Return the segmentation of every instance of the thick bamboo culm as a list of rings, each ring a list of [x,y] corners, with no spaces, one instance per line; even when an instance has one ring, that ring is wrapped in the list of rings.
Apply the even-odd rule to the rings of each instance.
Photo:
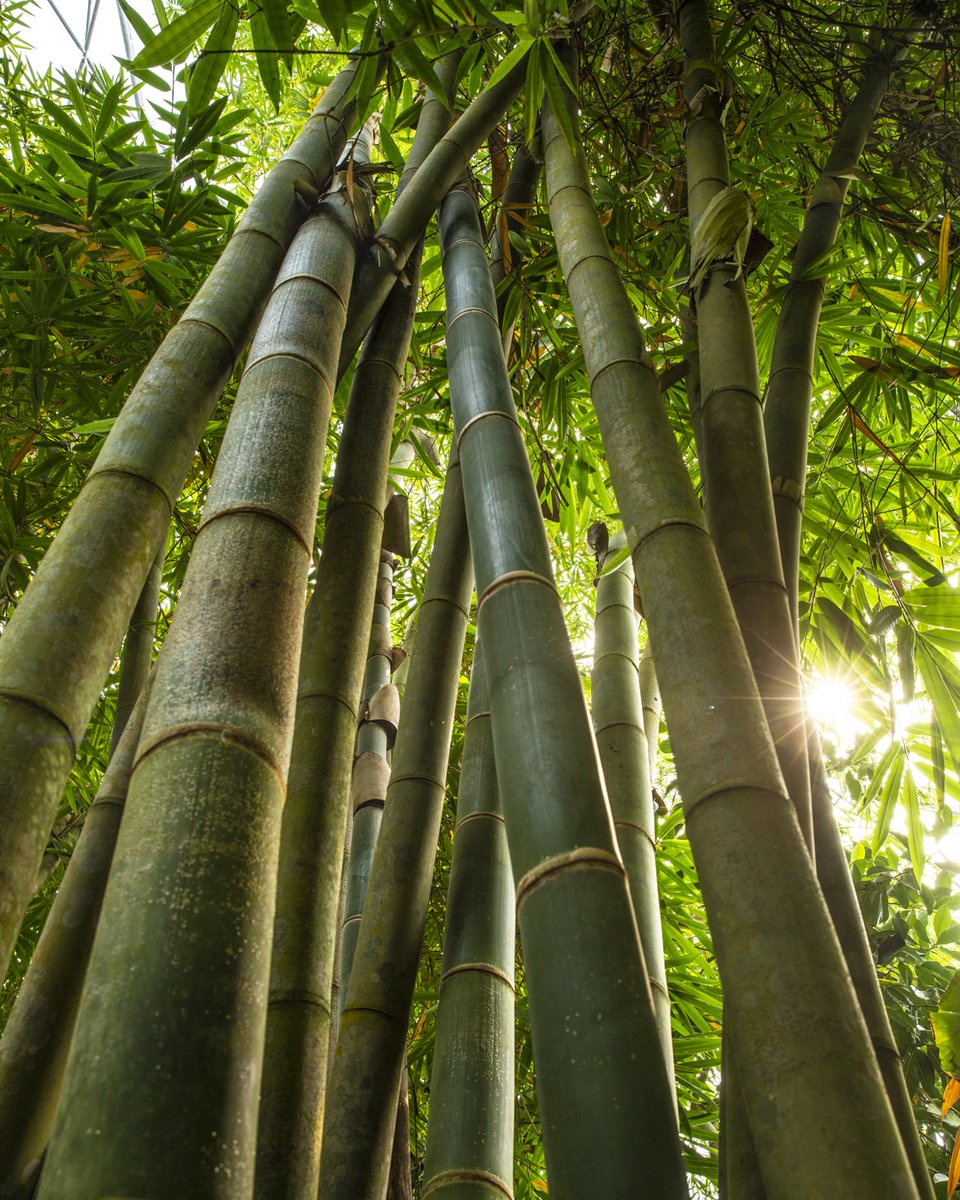
[[[0,1195],[6,1200],[30,1200],[50,1136],[89,957],[103,899],[149,693],[149,678],[110,760],[95,799],[85,815],[84,824],[0,1041]]]
[[[342,429],[332,489],[326,506],[324,539],[315,588],[306,612],[287,796],[283,815],[257,1155],[256,1194],[260,1198],[316,1196],[326,1083],[330,1067],[331,1011],[345,838],[349,813],[350,779],[362,679],[374,602],[392,432],[418,296],[419,248],[380,312],[355,370]],[[450,115],[438,98],[427,96],[407,165],[421,161],[445,130]],[[451,80],[457,56],[450,56],[438,67],[442,83]]]
[[[238,357],[244,349],[288,245],[307,211],[293,184],[300,175],[322,189],[345,143],[356,105],[344,98],[357,69],[352,62],[331,84],[299,137],[266,179],[216,266],[178,324],[167,336],[122,409],[81,492],[4,631],[0,652],[0,947],[0,966],[8,961],[67,774],[149,568],[166,533],[173,507],[200,438]]]
[[[809,779],[797,641],[781,566],[764,436],[760,385],[752,320],[742,268],[728,258],[714,263],[694,291],[699,368],[701,471],[704,483],[705,513],[762,698],[784,778],[806,840],[813,853]],[[687,192],[692,239],[705,208],[730,182],[721,110],[723,106],[707,0],[682,0],[678,12],[678,31],[685,58]]]
[[[151,671],[156,633],[158,610],[166,545],[164,540],[150,568],[129,622],[123,649],[111,741],[111,755],[115,752],[129,718],[142,692]]]
[[[363,719],[357,734],[356,756],[354,760],[351,802],[353,810],[350,856],[347,869],[343,921],[340,946],[341,994],[341,1011],[348,989],[367,885],[372,864],[390,777],[389,752],[395,740],[396,728],[391,728],[382,721]],[[382,551],[368,654],[363,680],[362,699],[366,710],[380,689],[389,687],[392,670],[392,637],[390,625],[394,561],[391,555]]]
[[[471,673],[452,860],[446,907],[441,981],[421,1196],[456,1200],[468,1194],[475,1200],[503,1200],[512,1197],[514,1127],[514,968],[516,925],[514,886],[498,789],[481,642],[477,640]]]
[[[341,375],[346,368],[415,246],[424,235],[428,223],[442,198],[468,167],[470,160],[520,92],[525,78],[526,65],[522,63],[496,84],[478,95],[424,160],[379,227],[376,238],[359,263],[354,302],[348,315],[340,363]]]
[[[751,668],[720,569],[663,404],[637,320],[612,258],[590,194],[582,148],[573,155],[554,116],[545,112],[544,133],[548,202],[562,266],[574,308],[607,458],[628,537],[660,683],[686,818],[724,987],[728,1025],[752,1050],[740,1070],[769,1195],[776,1200],[810,1200],[811,1196],[849,1195],[917,1198],[843,961],[779,768]],[[567,110],[576,129],[576,106],[571,95]]]
[[[323,1135],[319,1200],[380,1200],[387,1185],[407,1027],[432,880],[472,580],[469,545],[464,514],[459,463],[453,457],[448,469],[404,697],[402,722],[394,750],[391,778],[369,883],[333,1067]]]
[[[356,256],[364,192],[356,186],[348,199],[341,180],[300,230],[287,255],[254,339],[218,460],[178,605],[155,676],[40,1189],[42,1200],[98,1200],[107,1194],[151,1200],[237,1200],[251,1195],[281,815],[292,732],[307,573],[311,557],[338,351]]]
[[[639,675],[639,620],[634,603],[634,573],[630,559],[598,578],[596,592],[595,643],[591,693],[592,717],[617,840],[624,864],[641,942],[668,1079],[674,1080],[670,1005],[664,957],[656,863],[656,837],[648,749],[641,698]]]
[[[549,548],[502,354],[496,306],[474,197],[455,189],[440,207],[441,244],[447,304],[447,345],[453,418],[464,471],[464,486],[477,580],[479,634],[483,641],[498,777],[515,880],[550,1192],[560,1198],[599,1195],[616,1200],[647,1192],[664,1198],[688,1196],[672,1103],[635,922],[600,773],[589,716],[553,579]]]

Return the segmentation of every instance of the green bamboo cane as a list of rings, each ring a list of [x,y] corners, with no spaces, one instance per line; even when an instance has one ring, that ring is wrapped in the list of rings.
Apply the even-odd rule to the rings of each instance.
[[[402,274],[408,258],[425,232],[430,218],[449,189],[461,176],[472,157],[520,92],[525,79],[526,63],[522,62],[499,81],[479,94],[420,165],[406,190],[397,199],[379,227],[375,241],[360,261],[352,305],[344,335],[339,372],[343,374],[394,282]]]
[[[265,1021],[281,810],[292,733],[307,570],[310,563],[337,357],[355,261],[364,192],[357,186],[348,198],[341,180],[297,236],[284,262],[250,351],[177,608],[157,669],[89,970],[40,1191],[41,1200],[89,1200],[111,1194],[170,1200],[241,1200],[252,1195],[257,1106]]]
[[[332,83],[299,137],[266,179],[216,266],[178,324],[167,336],[128,399],[63,526],[4,631],[0,653],[0,919],[0,966],[8,961],[63,786],[91,712],[151,563],[167,530],[173,506],[204,428],[240,353],[244,349],[287,246],[308,208],[294,186],[298,178],[323,188],[342,149],[356,106],[345,97],[358,66],[352,62]]]
[[[444,199],[440,219],[447,312],[447,342],[452,408],[463,467],[465,497],[477,576],[479,633],[483,639],[498,776],[517,891],[517,904],[529,998],[538,1091],[551,1192],[559,1198],[600,1195],[624,1199],[646,1192],[664,1197],[686,1197],[687,1188],[671,1099],[636,927],[599,769],[596,747],[555,584],[537,495],[517,420],[499,337],[495,301],[474,197],[458,189]]]
[[[512,1197],[512,1167],[514,1132],[514,1010],[515,898],[503,814],[498,791],[481,642],[477,640],[471,674],[450,879],[447,897],[441,981],[421,1195],[452,1200],[468,1195],[476,1200],[503,1200]]]
[[[690,283],[696,307],[699,369],[701,443],[706,516],[759,687],[787,786],[808,845],[812,843],[809,778],[797,642],[781,565],[763,431],[760,385],[752,321],[743,273],[732,246],[722,247],[698,284]],[[687,103],[686,143],[689,214],[694,256],[704,232],[697,230],[711,201],[730,186],[722,117],[722,101],[707,0],[681,0],[678,12],[679,34],[685,58],[684,93]]]
[[[392,431],[417,302],[420,250],[408,262],[405,282],[397,284],[383,308],[356,369],[344,419],[332,491],[327,504],[323,548],[314,591],[306,615],[289,783],[283,819],[257,1154],[256,1189],[257,1197],[316,1197],[331,1030],[331,1007],[351,771],[361,686],[373,612]],[[449,124],[449,113],[439,98],[428,95],[404,174],[408,180]],[[451,87],[459,52],[446,56],[438,69],[441,81]],[[389,653],[389,625],[381,629]]]
[[[651,785],[658,764],[659,748],[659,737],[662,709],[662,703],[649,639],[641,657],[638,668],[643,722],[648,750],[648,768]]]
[[[150,674],[156,633],[158,608],[166,546],[164,539],[151,566],[129,622],[123,650],[113,728],[111,736],[111,755],[115,752],[127,723]]]
[[[352,792],[353,819],[341,941],[341,975],[340,1014],[347,995],[365,898],[390,777],[388,754],[396,733],[380,721],[365,719],[359,727],[353,771]],[[362,697],[366,709],[381,688],[389,687],[392,670],[392,636],[390,626],[394,561],[391,555],[382,553],[369,647],[363,682]]]
[[[472,577],[458,461],[454,458],[448,468],[435,539],[404,696],[403,719],[393,754],[392,772],[341,1024],[325,1116],[319,1191],[320,1200],[379,1200],[387,1184],[406,1031],[431,888]]]
[[[533,207],[542,169],[537,143],[529,149],[521,142],[515,150],[494,231],[490,254],[492,279],[497,298],[498,318],[502,332],[502,343],[505,355],[509,356],[516,321],[506,321],[507,301],[512,289],[502,284],[504,280],[519,273],[519,268],[524,260],[524,254],[509,238],[512,233],[524,238],[528,223],[528,215]]]
[[[93,803],[85,815],[84,825],[0,1041],[0,1195],[6,1200],[25,1200],[33,1194],[42,1158],[48,1144],[87,967],[126,797],[134,756],[140,736],[149,690],[147,681],[112,756]]]
[[[558,248],[582,341],[594,402],[648,623],[690,837],[698,868],[734,1038],[749,1049],[740,1070],[770,1196],[777,1200],[846,1195],[916,1198],[915,1191],[833,931],[781,776],[748,658],[718,563],[659,394],[658,384],[636,318],[606,243],[589,190],[582,148],[573,155],[552,113],[546,113],[544,131],[548,200]],[[574,99],[568,98],[568,112],[575,128]]]
[[[865,65],[859,89],[847,109],[824,168],[811,194],[777,325],[764,409],[764,422],[783,571],[795,621],[797,617],[800,545],[815,348],[819,319],[825,293],[826,277],[821,264],[835,244],[846,194],[897,63],[901,61],[922,21],[915,18],[903,31],[885,33],[881,50],[871,55]]]
[[[619,849],[623,858],[641,942],[668,1079],[674,1080],[670,1003],[664,957],[656,862],[656,848],[648,749],[639,682],[638,616],[634,604],[634,573],[629,559],[597,580],[594,661],[591,692],[593,721]]]

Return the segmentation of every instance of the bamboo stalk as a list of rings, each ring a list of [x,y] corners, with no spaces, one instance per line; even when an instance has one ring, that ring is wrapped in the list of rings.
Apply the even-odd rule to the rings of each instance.
[[[0,1195],[6,1200],[27,1200],[32,1196],[51,1131],[84,980],[107,881],[149,694],[149,680],[143,689],[106,769],[95,799],[85,815],[83,830],[66,870],[0,1042]]]
[[[648,640],[639,663],[639,679],[643,722],[648,750],[648,765],[649,775],[652,782],[657,767],[659,751],[659,739],[662,705],[651,648]]]
[[[472,578],[458,462],[453,458],[448,469],[411,663],[404,695],[403,720],[394,750],[392,772],[341,1024],[325,1116],[319,1190],[320,1200],[380,1200],[387,1185],[407,1025],[432,880]]]
[[[502,286],[507,277],[519,275],[519,268],[524,260],[524,255],[510,239],[511,232],[523,238],[527,230],[529,215],[534,206],[536,193],[542,171],[542,163],[537,145],[528,149],[522,142],[515,149],[497,220],[495,224],[490,254],[492,279],[497,298],[498,319],[502,332],[502,345],[508,360],[516,321],[505,321],[507,300],[512,288]]]
[[[824,167],[810,197],[777,325],[764,409],[764,423],[782,564],[793,615],[797,620],[800,546],[816,338],[826,285],[826,274],[811,274],[812,266],[833,248],[839,230],[844,200],[896,64],[903,58],[914,35],[922,26],[922,20],[914,17],[904,30],[885,32],[881,49],[867,60],[858,91],[848,107]]]
[[[380,314],[358,364],[348,400],[331,494],[327,504],[323,546],[314,593],[307,608],[288,790],[283,819],[257,1153],[256,1194],[260,1198],[316,1196],[331,1033],[331,1007],[343,858],[350,797],[350,778],[361,686],[375,600],[391,436],[417,302],[420,249],[408,263],[406,283],[395,286]],[[428,96],[409,159],[424,156],[445,128],[450,116],[438,98]],[[458,58],[453,54],[439,66],[442,81],[451,78]],[[389,625],[381,629],[389,653]]]
[[[159,348],[120,413],[81,492],[4,631],[0,653],[0,951],[0,966],[8,961],[63,786],[100,689],[158,546],[166,535],[171,512],[198,443],[237,358],[246,345],[286,248],[307,211],[293,184],[299,176],[322,189],[342,148],[356,108],[345,96],[358,66],[354,61],[333,81],[300,135],[267,178],[199,293]]]
[[[640,689],[638,637],[639,622],[634,603],[634,573],[630,559],[597,580],[594,661],[591,692],[593,722],[618,845],[624,864],[641,942],[668,1079],[672,1082],[674,1074],[670,1004],[664,957],[656,861],[656,847],[648,749]]]
[[[595,1195],[625,1199],[644,1192],[664,1197],[687,1197],[687,1184],[639,940],[600,773],[595,742],[556,590],[538,498],[517,420],[499,338],[496,309],[475,199],[458,189],[441,206],[440,225],[447,307],[447,342],[452,411],[463,465],[465,496],[477,578],[479,635],[483,638],[497,770],[515,879],[550,1191],[559,1198]]]
[[[397,199],[378,229],[377,237],[359,263],[353,304],[349,313],[340,359],[339,375],[345,371],[395,280],[402,275],[407,260],[426,230],[428,222],[445,194],[467,168],[471,158],[518,95],[525,79],[526,64],[522,62],[501,80],[478,95],[421,163],[404,191]]]
[[[719,259],[694,290],[698,342],[701,444],[706,516],[762,698],[784,778],[807,843],[812,846],[812,824],[802,693],[796,637],[781,565],[764,438],[759,376],[751,315],[742,269],[730,259]],[[679,35],[685,57],[684,94],[687,102],[686,147],[691,239],[710,201],[729,184],[729,174],[710,19],[706,0],[683,0],[678,9]]]
[[[600,428],[627,533],[656,662],[686,816],[725,992],[729,1028],[751,1052],[739,1066],[768,1191],[775,1200],[809,1200],[813,1196],[917,1197],[835,938],[780,772],[752,672],[720,569],[668,420],[638,324],[604,238],[590,194],[582,149],[573,156],[555,119],[547,112],[544,124],[548,201],[559,253],[578,324]],[[576,126],[573,98],[567,110]]]
[[[454,1200],[468,1194],[476,1200],[503,1200],[512,1197],[514,1098],[514,1009],[515,899],[502,807],[499,799],[481,642],[477,640],[471,674],[450,879],[447,898],[441,980],[421,1195]]]
[[[285,261],[257,332],[226,433],[177,609],[157,669],[65,1077],[63,1094],[40,1187],[41,1200],[95,1200],[109,1193],[158,1200],[241,1200],[252,1195],[256,1127],[282,803],[292,731],[307,570],[311,557],[336,363],[355,261],[362,189],[347,197],[340,181],[299,233]]]
[[[110,745],[111,755],[115,752],[127,723],[150,674],[156,634],[158,608],[166,546],[164,539],[149,571],[129,622],[122,655],[115,713]]]

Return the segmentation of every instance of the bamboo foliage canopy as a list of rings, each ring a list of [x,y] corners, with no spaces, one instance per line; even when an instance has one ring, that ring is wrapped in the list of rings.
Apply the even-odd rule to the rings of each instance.
[[[683,55],[681,28],[703,4],[660,0],[483,4],[480,0],[272,1],[240,8],[221,0],[154,0],[153,7],[123,4],[132,44],[124,63],[42,72],[21,3],[0,12],[0,579],[0,641],[29,651],[0,653],[0,702],[17,715],[0,728],[0,776],[47,800],[18,809],[0,795],[0,813],[17,835],[0,843],[0,875],[34,896],[7,914],[13,953],[0,994],[0,1024],[9,1016],[108,761],[123,662],[144,653],[143,637],[122,634],[166,528],[154,655],[165,643],[200,528],[218,523],[206,502],[257,318],[299,222],[315,208],[343,139],[372,114],[378,131],[370,165],[356,157],[343,169],[340,202],[352,229],[373,186],[377,211],[360,242],[326,444],[279,443],[320,481],[319,511],[297,514],[298,538],[320,553],[354,365],[349,356],[388,289],[417,288],[417,312],[395,419],[393,449],[412,433],[416,455],[393,482],[406,492],[412,555],[395,570],[391,662],[417,653],[415,620],[433,547],[444,462],[453,440],[440,243],[434,213],[463,168],[480,205],[519,430],[539,496],[545,541],[588,703],[597,566],[586,541],[592,525],[618,529],[630,504],[618,475],[626,441],[604,446],[590,394],[628,376],[624,354],[596,370],[599,329],[606,345],[627,345],[601,287],[575,316],[576,279],[608,259],[642,338],[634,365],[680,448],[676,468],[642,441],[627,463],[636,486],[674,471],[678,504],[650,521],[705,523],[724,555],[776,512],[779,551],[765,534],[763,572],[749,570],[751,588],[787,587],[775,628],[751,625],[754,642],[782,645],[787,607],[826,775],[853,881],[820,871],[831,914],[844,902],[865,947],[853,976],[875,964],[889,1022],[867,1019],[884,1071],[898,1056],[932,1185],[946,1195],[956,1120],[940,1111],[954,1061],[943,1021],[936,1045],[930,1019],[960,962],[960,525],[960,286],[960,13],[922,0],[718,0],[707,7],[714,58]],[[662,971],[669,994],[679,1132],[692,1196],[717,1195],[722,986],[713,939],[690,846],[678,783],[691,780],[690,733],[666,690],[664,724],[646,689],[640,729],[656,748],[650,801],[663,945]],[[407,1039],[413,1190],[421,1194],[442,948],[474,627],[468,629],[434,880]],[[517,1200],[566,1192],[546,1172],[530,1017],[545,1007],[528,989],[522,947],[516,965],[516,1099],[512,1191]],[[538,162],[581,137],[586,191],[600,219],[591,235],[574,214],[585,252],[565,282]],[[79,497],[76,511],[103,522],[73,558],[79,577],[25,634],[33,600],[20,602]],[[452,124],[439,155],[418,162],[412,200],[388,217],[427,94],[447,95],[437,71],[456,63]],[[714,661],[706,665],[660,615],[651,651],[671,663],[661,682],[695,689],[733,645],[732,621],[713,622]],[[725,380],[758,368],[764,427],[751,415],[739,440],[716,401]],[[249,203],[320,102],[336,123],[285,160],[252,210]],[[640,648],[648,638],[644,616],[686,610],[639,570]],[[266,426],[235,427],[226,448],[245,468],[263,448]],[[716,335],[715,314],[734,298],[756,346]],[[185,345],[173,410],[156,363]],[[280,500],[276,470],[247,506],[266,522]],[[714,213],[696,235],[709,193],[725,189],[728,229]],[[491,508],[520,548],[543,535]],[[251,636],[243,658],[278,665],[281,656]],[[228,245],[222,271],[179,326],[187,307]],[[768,1196],[803,1196],[764,1166]],[[560,723],[573,702],[561,697],[532,724]],[[708,760],[695,768],[700,808],[715,765]],[[425,233],[420,282],[405,261]],[[357,484],[351,503],[386,486],[378,477]],[[54,550],[35,593],[61,568]],[[753,487],[757,509],[731,526]],[[629,394],[622,437],[642,404]],[[712,325],[700,362],[697,321]],[[776,848],[754,874],[777,874]],[[712,473],[721,459],[739,494]],[[822,808],[813,833],[827,857]],[[742,742],[768,745],[762,723]],[[737,1056],[769,1053],[747,1039]],[[227,710],[202,719],[234,726]],[[244,687],[269,686],[266,669]]]

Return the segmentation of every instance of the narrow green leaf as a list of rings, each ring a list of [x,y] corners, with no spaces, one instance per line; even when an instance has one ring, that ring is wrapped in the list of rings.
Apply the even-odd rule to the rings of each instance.
[[[575,156],[577,151],[576,139],[566,102],[565,87],[558,74],[558,65],[555,54],[549,44],[545,42],[549,53],[543,57],[542,66],[543,80],[549,103],[563,134],[571,154]]]
[[[514,49],[510,51],[498,65],[488,80],[487,87],[491,87],[507,76],[513,69],[526,58],[532,47],[536,44],[535,39],[529,38],[523,38]]]
[[[903,777],[902,795],[907,814],[908,828],[908,846],[914,874],[918,884],[921,882],[925,860],[924,831],[920,815],[919,800],[915,782],[910,765],[907,762]]]
[[[945,681],[935,657],[938,654],[927,645],[922,635],[918,635],[916,647],[916,661],[932,704],[934,712],[943,740],[955,763],[960,764],[960,715],[957,710],[957,703],[952,691]]]
[[[233,4],[226,2],[204,46],[201,55],[190,76],[188,84],[188,106],[192,115],[203,112],[211,101],[228,62],[228,51],[232,48],[239,22],[239,9]]]
[[[934,587],[917,587],[905,591],[902,596],[902,601],[917,620],[925,624],[944,628],[960,630],[960,589],[942,584]]]
[[[904,762],[903,748],[899,743],[895,743],[896,755],[890,771],[888,773],[881,792],[878,817],[872,841],[873,852],[876,854],[887,838],[900,789],[901,780],[903,776]]]
[[[286,0],[260,0],[261,8],[273,41],[274,47],[283,50],[292,49],[292,40],[291,27]]]
[[[935,715],[931,722],[931,756],[937,808],[939,812],[943,808],[945,801],[946,777],[943,739],[939,724]]]
[[[222,0],[200,0],[194,7],[174,19],[143,48],[132,62],[136,69],[167,65],[181,59],[215,21],[219,13]]]
[[[136,33],[144,45],[150,42],[154,36],[153,31],[148,23],[133,7],[127,0],[118,0],[124,16]]]
[[[543,83],[541,64],[541,41],[535,41],[533,45],[527,61],[527,69],[525,81],[524,107],[525,129],[525,141],[529,145],[533,142],[539,117]]]
[[[272,38],[263,9],[251,13],[249,19],[259,73],[265,89],[276,110],[279,111],[282,90],[278,57],[272,48]]]
[[[332,37],[339,42],[343,35],[347,12],[345,0],[316,0],[318,12],[322,23],[329,31]]]
[[[392,53],[400,65],[408,74],[422,81],[445,106],[450,108],[450,102],[444,88],[435,71],[422,51],[413,40],[396,44]]]
[[[957,971],[944,992],[937,1010],[931,1015],[936,1043],[940,1053],[941,1065],[944,1071],[953,1076],[960,1076],[960,971]]]
[[[862,811],[868,810],[879,793],[888,773],[898,754],[902,752],[899,742],[894,741],[888,748],[875,769],[869,786],[863,800]]]

